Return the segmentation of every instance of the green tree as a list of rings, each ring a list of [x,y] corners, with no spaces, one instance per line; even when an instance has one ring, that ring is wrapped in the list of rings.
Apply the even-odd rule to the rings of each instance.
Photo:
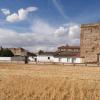
[[[4,50],[0,51],[0,56],[5,57],[11,57],[15,55],[8,49],[2,49]]]
[[[45,52],[43,50],[39,50],[38,53],[39,55]]]

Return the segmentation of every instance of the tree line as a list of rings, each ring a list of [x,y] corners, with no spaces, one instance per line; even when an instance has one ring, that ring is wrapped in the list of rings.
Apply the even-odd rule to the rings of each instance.
[[[6,49],[1,49],[0,52],[0,57],[11,57],[15,55],[10,51],[12,50]]]

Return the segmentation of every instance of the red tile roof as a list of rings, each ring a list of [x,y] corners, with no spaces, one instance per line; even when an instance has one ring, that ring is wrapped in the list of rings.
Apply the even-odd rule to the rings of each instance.
[[[72,53],[68,54],[59,54],[53,56],[57,57],[80,57],[80,53]]]
[[[58,49],[80,49],[80,46],[60,46],[62,47],[58,47]]]

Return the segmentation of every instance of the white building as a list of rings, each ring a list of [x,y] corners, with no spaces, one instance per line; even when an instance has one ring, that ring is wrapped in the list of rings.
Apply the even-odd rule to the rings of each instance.
[[[43,53],[39,55],[37,55],[36,60],[38,62],[54,62],[54,58],[53,53],[47,52],[45,53]]]
[[[82,63],[82,58],[76,57],[55,57],[54,60],[54,62],[67,63]]]
[[[39,55],[38,54],[36,58],[35,58],[37,62],[53,62],[66,63],[82,63],[82,58],[80,58],[80,55],[76,54],[67,55],[69,54],[65,55],[63,55],[59,54],[59,55],[55,53],[53,53],[47,52],[49,53],[45,52],[47,53],[43,53]]]

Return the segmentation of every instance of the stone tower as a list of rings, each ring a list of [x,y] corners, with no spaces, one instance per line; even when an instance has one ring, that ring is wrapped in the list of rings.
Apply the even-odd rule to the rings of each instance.
[[[85,58],[84,59],[84,63],[85,62],[97,63],[98,61],[98,56],[96,55],[100,54],[100,23],[96,23],[98,24],[85,24],[81,25],[81,29],[80,42],[80,47],[81,55],[80,53],[81,57]]]

